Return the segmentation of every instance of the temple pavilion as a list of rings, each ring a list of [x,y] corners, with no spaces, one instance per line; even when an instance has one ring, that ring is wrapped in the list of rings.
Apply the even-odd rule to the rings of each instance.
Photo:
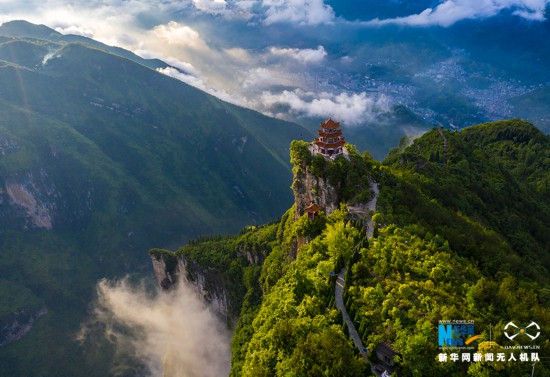
[[[318,214],[321,209],[321,207],[315,203],[312,202],[311,204],[304,209],[304,212],[308,214],[308,219],[313,221]]]
[[[315,138],[313,142],[310,145],[310,150],[312,154],[319,154],[327,158],[333,159],[341,155],[347,155],[347,152],[344,146],[345,144],[345,139],[342,135],[342,131],[340,128],[340,123],[330,119],[320,123],[321,129],[318,130],[319,138]]]

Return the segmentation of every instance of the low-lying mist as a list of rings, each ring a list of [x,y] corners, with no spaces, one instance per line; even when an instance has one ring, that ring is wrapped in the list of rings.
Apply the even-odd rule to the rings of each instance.
[[[227,376],[230,368],[230,337],[223,322],[204,304],[197,293],[185,282],[180,282],[177,288],[169,292],[152,293],[145,283],[130,284],[129,279],[114,282],[102,279],[97,285],[97,297],[93,307],[93,316],[82,328],[79,338],[83,342],[90,343],[90,339],[95,338],[97,343],[108,342],[110,348],[114,349],[112,376],[124,376],[138,372],[139,375],[157,377],[192,377]],[[136,361],[145,366],[136,370]],[[98,331],[103,332],[100,337]]]

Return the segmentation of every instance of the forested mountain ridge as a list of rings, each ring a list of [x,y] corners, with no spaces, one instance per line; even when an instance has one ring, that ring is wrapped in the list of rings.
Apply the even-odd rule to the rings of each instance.
[[[527,361],[533,361],[538,375],[550,375],[550,369],[545,360],[550,341],[545,331],[550,324],[550,287],[548,279],[548,174],[549,138],[528,123],[516,119],[474,126],[457,133],[434,129],[407,146],[403,143],[381,164],[349,147],[351,160],[324,161],[324,169],[318,170],[320,162],[310,156],[302,143],[292,143],[291,153],[296,178],[301,170],[318,177],[330,177],[346,195],[339,198],[347,204],[356,204],[369,198],[353,190],[357,185],[356,169],[367,169],[366,174],[379,183],[380,194],[373,218],[377,225],[370,243],[366,239],[363,223],[350,217],[344,206],[327,216],[323,214],[312,221],[303,216],[296,220],[293,207],[276,224],[244,229],[237,238],[198,240],[173,253],[157,250],[150,252],[154,258],[180,258],[197,261],[203,268],[216,269],[238,287],[234,303],[242,303],[233,341],[232,375],[258,376],[277,375],[369,375],[371,366],[363,362],[346,334],[347,330],[334,306],[334,281],[329,273],[346,264],[348,270],[344,292],[347,309],[368,351],[370,362],[391,368],[376,356],[376,349],[383,341],[394,349],[395,372],[401,376],[516,376],[531,372],[532,362],[519,361],[521,349],[529,349]],[[454,351],[438,345],[439,323],[453,320],[471,321],[480,337],[469,350]],[[534,341],[525,337],[505,338],[504,328],[510,321],[523,326],[535,321],[542,330]],[[481,360],[476,362],[452,362],[451,352],[481,354]],[[506,362],[492,362],[483,358],[488,354],[503,354]],[[292,256],[298,237],[306,237],[294,261]],[[447,362],[439,359],[445,353]]]
[[[550,203],[548,199],[550,191],[550,138],[528,123],[517,119],[485,124],[465,129],[461,132],[441,131],[447,140],[447,153],[443,151],[444,140],[436,129],[418,139],[401,153],[392,154],[386,159],[385,164],[398,169],[405,179],[394,182],[390,174],[386,181],[393,190],[387,190],[388,195],[382,195],[379,205],[388,221],[425,224],[449,240],[452,246],[456,243],[456,251],[465,256],[476,256],[483,262],[482,266],[489,274],[515,267],[518,274],[546,279],[550,268]],[[479,235],[479,243],[471,243]],[[430,197],[429,202],[420,198]],[[520,261],[528,262],[522,266]]]
[[[233,232],[248,224],[262,223],[276,217],[292,203],[292,195],[288,190],[291,168],[287,158],[288,144],[308,131],[295,124],[266,117],[256,112],[232,105],[158,72],[154,68],[167,65],[157,60],[147,61],[123,50],[109,47],[82,37],[63,36],[48,28],[23,22],[10,22],[0,26],[0,291],[2,302],[0,317],[0,375],[107,375],[112,354],[107,351],[96,359],[73,339],[86,315],[98,279],[147,269],[147,259],[140,250],[156,246],[173,247],[200,235]]]
[[[457,132],[435,129],[414,141],[410,146],[392,152],[380,169],[381,191],[375,220],[381,224],[380,235],[352,268],[353,278],[348,291],[357,312],[366,314],[360,321],[365,329],[373,328],[366,342],[372,346],[380,339],[389,340],[399,352],[404,375],[419,373],[430,375],[516,376],[527,373],[530,367],[519,363],[463,363],[458,365],[439,362],[435,356],[439,353],[435,339],[438,320],[466,319],[473,321],[483,340],[477,344],[477,353],[505,352],[507,362],[513,353],[518,357],[517,347],[539,346],[543,357],[549,345],[548,337],[541,334],[534,343],[525,337],[511,341],[504,336],[504,327],[510,322],[528,324],[534,322],[546,329],[550,320],[548,312],[549,299],[548,260],[550,253],[549,226],[550,202],[548,192],[550,144],[549,138],[527,122],[515,119],[473,126]],[[550,374],[548,364],[535,363],[541,376]]]

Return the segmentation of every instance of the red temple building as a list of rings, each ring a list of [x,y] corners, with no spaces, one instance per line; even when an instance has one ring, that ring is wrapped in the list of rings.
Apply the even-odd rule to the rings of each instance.
[[[321,209],[322,208],[318,205],[312,202],[309,206],[304,209],[304,212],[308,214],[308,219],[310,220],[314,220],[316,216],[319,212]]]
[[[341,155],[347,155],[344,145],[345,145],[345,139],[342,135],[342,131],[340,128],[340,122],[335,122],[330,117],[327,121],[320,123],[321,129],[318,130],[319,138],[315,138],[310,147],[312,154],[319,154],[328,158],[335,158]]]

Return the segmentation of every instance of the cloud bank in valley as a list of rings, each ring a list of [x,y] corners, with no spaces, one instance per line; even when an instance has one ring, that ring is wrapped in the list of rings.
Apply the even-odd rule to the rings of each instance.
[[[337,94],[326,92],[317,93],[307,92],[298,89],[293,91],[286,90],[279,94],[275,94],[268,92],[264,92],[261,97],[262,105],[266,107],[266,111],[278,105],[288,106],[290,112],[298,116],[319,117],[325,117],[330,116],[343,122],[349,126],[356,126],[363,123],[368,120],[372,120],[375,114],[389,111],[389,104],[386,97],[380,96],[376,98],[363,93],[355,93],[349,94],[345,92]],[[271,114],[275,116],[283,117],[283,114]]]
[[[95,306],[93,319],[82,328],[81,340],[85,340],[92,328],[105,328],[105,337],[114,343],[117,353],[113,374],[131,370],[136,367],[122,364],[131,357],[141,361],[146,365],[150,377],[214,377],[228,375],[230,367],[230,344],[229,335],[220,320],[203,304],[195,291],[185,283],[179,284],[178,289],[170,293],[163,292],[153,297],[147,291],[144,286],[132,287],[126,279],[115,283],[103,280],[97,284],[98,297]]]

